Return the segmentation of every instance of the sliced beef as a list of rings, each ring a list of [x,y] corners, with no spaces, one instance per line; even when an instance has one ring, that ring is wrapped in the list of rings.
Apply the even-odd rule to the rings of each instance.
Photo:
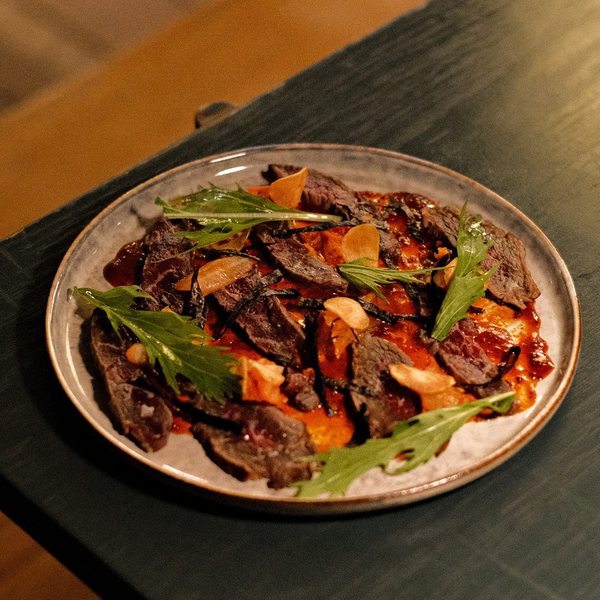
[[[300,410],[305,411],[309,411],[318,407],[320,403],[319,397],[314,388],[314,374],[311,376],[303,372],[298,372],[288,369],[286,373],[285,379],[282,390],[289,400],[291,404]]]
[[[304,209],[340,215],[345,219],[353,219],[357,222],[370,222],[384,224],[387,217],[386,209],[382,208],[363,198],[356,192],[351,190],[343,181],[310,168],[302,196],[302,205]],[[380,248],[382,257],[388,266],[393,267],[397,266],[401,251],[398,241],[392,233],[382,228],[380,232]],[[264,174],[268,181],[272,181],[299,171],[301,167],[286,165],[275,165],[271,164]]]
[[[124,349],[104,315],[97,311],[92,317],[90,324],[91,348],[96,365],[104,381],[108,395],[107,408],[114,423],[121,432],[129,437],[144,450],[148,452],[158,450],[166,444],[172,424],[172,414],[162,396],[148,388],[144,387],[145,375],[141,368],[130,363],[125,356]]]
[[[431,349],[436,358],[455,379],[460,384],[478,386],[488,384],[498,376],[498,369],[475,339],[478,332],[477,326],[474,320],[469,318],[464,318],[454,325],[447,337],[442,342],[433,342]]]
[[[302,205],[305,210],[311,210],[317,212],[337,214],[347,219],[358,216],[361,212],[357,194],[339,179],[325,174],[313,169],[308,169],[308,175],[302,195]],[[290,165],[281,165],[271,164],[263,175],[270,182],[297,172],[302,168]]]
[[[380,244],[380,255],[388,267],[392,268],[396,268],[401,257],[401,247],[397,238],[389,231],[383,230],[379,230]]]
[[[488,289],[491,294],[501,301],[519,308],[524,308],[526,304],[539,296],[540,292],[531,275],[526,263],[526,250],[520,239],[510,232],[506,232],[487,221],[482,221],[482,227],[494,242],[489,252],[488,258],[482,265],[486,270],[497,264],[496,270],[488,281]],[[423,210],[423,224],[432,235],[444,240],[456,247],[460,211],[453,207],[428,207]]]
[[[143,244],[146,249],[146,256],[143,266],[140,286],[156,300],[156,302],[148,302],[147,309],[158,310],[166,306],[170,307],[173,311],[181,314],[185,307],[185,295],[174,288],[174,284],[192,271],[192,260],[191,253],[187,252],[191,246],[189,240],[176,236],[176,232],[186,226],[180,223],[176,224],[162,217],[152,227],[143,239]]]
[[[287,365],[293,365],[299,363],[304,341],[304,334],[301,328],[285,308],[277,297],[258,294],[256,292],[260,287],[260,278],[257,268],[253,268],[247,276],[214,293],[215,300],[228,313],[239,307],[247,299],[247,303],[235,318],[235,323],[244,333],[250,342],[260,351],[277,362]]]
[[[512,388],[508,382],[502,379],[499,379],[483,385],[469,387],[467,390],[479,399],[494,395],[511,391]]]
[[[489,259],[482,264],[486,270],[496,264],[500,264],[489,280],[488,288],[495,297],[507,303],[522,309],[540,295],[540,291],[532,277],[526,265],[526,250],[520,239],[510,232],[505,232],[490,224],[485,224],[486,229],[496,241],[489,252]]]
[[[426,207],[422,210],[422,216],[423,226],[433,238],[449,242],[447,243],[456,248],[460,212],[453,207],[438,206]]]
[[[287,416],[278,408],[264,403],[227,401],[223,403],[212,403],[208,408],[209,413],[219,420],[211,423],[197,422],[192,429],[194,435],[200,441],[209,457],[226,472],[243,481],[267,478],[269,487],[277,489],[285,487],[293,482],[311,478],[313,465],[308,461],[302,459],[312,454],[314,450],[305,426],[302,422]]]
[[[357,413],[365,419],[368,430],[369,437],[379,438],[391,433],[395,423],[412,417],[420,411],[419,399],[414,393],[396,383],[389,374],[389,365],[401,363],[412,365],[410,358],[394,344],[386,340],[365,333],[359,340],[352,345],[352,382],[350,396]]]
[[[433,208],[439,206],[439,203],[421,195],[407,192],[401,192],[393,194],[390,200],[390,205],[403,212],[407,218],[407,225],[410,232],[418,242],[424,241],[423,228],[423,211],[427,208]]]
[[[345,292],[348,284],[346,280],[340,276],[336,270],[310,253],[308,249],[299,241],[291,238],[285,239],[277,238],[272,235],[273,226],[265,224],[266,225],[256,227],[253,235],[264,245],[265,250],[277,267],[286,273],[290,278],[303,284],[317,287],[325,295]],[[279,230],[283,224],[275,225]]]

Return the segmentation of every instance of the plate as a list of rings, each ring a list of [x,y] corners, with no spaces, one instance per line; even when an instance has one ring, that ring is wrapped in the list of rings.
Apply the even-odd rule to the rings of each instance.
[[[164,475],[219,497],[222,501],[270,511],[305,514],[340,513],[378,509],[418,501],[464,485],[492,470],[517,452],[549,421],[566,394],[575,371],[580,345],[580,320],[578,304],[572,280],[559,254],[538,227],[510,203],[480,184],[446,168],[420,159],[385,150],[352,146],[316,144],[292,144],[250,148],[206,158],[182,165],[152,178],[119,198],[93,219],[75,240],[58,269],[50,294],[46,318],[47,341],[51,360],[61,383],[72,402],[97,431],[126,454]],[[389,476],[379,471],[371,471],[354,482],[344,498],[300,499],[293,497],[294,489],[270,490],[263,481],[240,482],[222,471],[204,455],[201,445],[189,435],[171,435],[166,447],[149,455],[115,430],[95,398],[93,381],[79,349],[82,320],[68,291],[75,286],[105,289],[109,287],[102,277],[102,268],[125,243],[140,237],[161,211],[153,202],[157,196],[168,198],[189,193],[212,183],[224,187],[255,185],[262,181],[261,171],[271,162],[305,165],[339,177],[354,189],[378,191],[407,191],[421,194],[458,207],[468,200],[471,212],[478,212],[502,228],[514,232],[526,244],[529,267],[542,293],[535,305],[542,320],[541,335],[548,342],[550,355],[557,367],[537,388],[538,398],[532,407],[514,416],[465,425],[454,435],[445,451],[425,465],[399,476]]]

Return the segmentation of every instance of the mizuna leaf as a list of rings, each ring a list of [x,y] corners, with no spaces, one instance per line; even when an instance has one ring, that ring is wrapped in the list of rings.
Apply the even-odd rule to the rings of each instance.
[[[370,439],[360,446],[334,449],[308,458],[320,462],[320,473],[312,479],[291,484],[299,489],[296,497],[305,498],[314,497],[326,494],[333,496],[344,495],[352,481],[372,469],[379,467],[389,474],[394,475],[406,472],[429,461],[461,426],[485,409],[490,409],[502,415],[509,410],[514,399],[514,392],[507,392],[471,402],[460,406],[439,409],[422,413],[408,420],[400,422],[396,425],[390,437],[377,439]],[[387,471],[391,462],[400,455],[406,460],[400,466],[391,472]]]
[[[189,232],[179,232],[178,235],[188,238],[195,243],[196,247],[202,247],[228,238],[239,232],[265,222],[295,220],[326,222],[337,222],[341,220],[339,216],[288,209],[260,196],[249,193],[239,187],[234,191],[227,190],[212,186],[168,203],[157,197],[156,204],[162,207],[165,215],[168,219],[192,219],[204,226],[202,230]]]
[[[74,288],[74,293],[84,299],[89,303],[105,312],[114,330],[118,335],[121,327],[126,327],[137,337],[144,347],[152,367],[157,361],[168,384],[177,394],[179,390],[177,375],[186,376],[195,386],[197,390],[209,399],[218,401],[237,392],[239,388],[239,379],[232,371],[236,363],[236,358],[225,352],[223,348],[209,345],[210,337],[187,317],[168,311],[158,311],[136,310],[130,306],[138,298],[149,298],[151,297],[137,286],[119,286],[106,291],[100,291],[87,288]]]
[[[479,220],[474,219],[468,220],[465,203],[460,214],[457,241],[457,258],[456,269],[436,318],[432,333],[432,337],[440,341],[446,338],[454,324],[465,317],[470,306],[485,294],[485,284],[493,272],[493,268],[485,273],[480,264],[486,259],[493,242],[484,240],[486,236]]]
[[[381,285],[388,285],[394,282],[398,281],[406,283],[414,283],[421,284],[424,282],[418,278],[417,275],[429,274],[439,268],[429,268],[409,270],[403,270],[388,268],[380,268],[367,266],[364,259],[358,259],[348,263],[343,263],[337,266],[339,273],[354,286],[360,289],[367,289],[372,291],[383,300],[387,300],[381,290]]]

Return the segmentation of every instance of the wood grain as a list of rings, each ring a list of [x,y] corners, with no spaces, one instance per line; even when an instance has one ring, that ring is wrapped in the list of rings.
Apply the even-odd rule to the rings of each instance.
[[[0,117],[0,186],[5,196],[15,200],[0,207],[0,237],[5,236],[191,132],[195,112],[200,105],[219,100],[242,104],[276,86],[298,71],[422,3],[418,0],[370,0],[359,3],[348,3],[342,0],[314,0],[300,1],[256,0],[247,3],[236,0],[213,0],[170,28],[156,35],[136,49],[118,56],[109,64],[41,95],[25,105]]]

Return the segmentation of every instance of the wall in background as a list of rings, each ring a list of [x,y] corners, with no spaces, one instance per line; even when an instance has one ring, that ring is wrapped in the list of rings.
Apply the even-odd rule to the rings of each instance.
[[[156,31],[183,16],[207,0],[1,0],[0,5],[0,111],[15,105],[39,91],[102,63],[113,53],[134,46]]]

